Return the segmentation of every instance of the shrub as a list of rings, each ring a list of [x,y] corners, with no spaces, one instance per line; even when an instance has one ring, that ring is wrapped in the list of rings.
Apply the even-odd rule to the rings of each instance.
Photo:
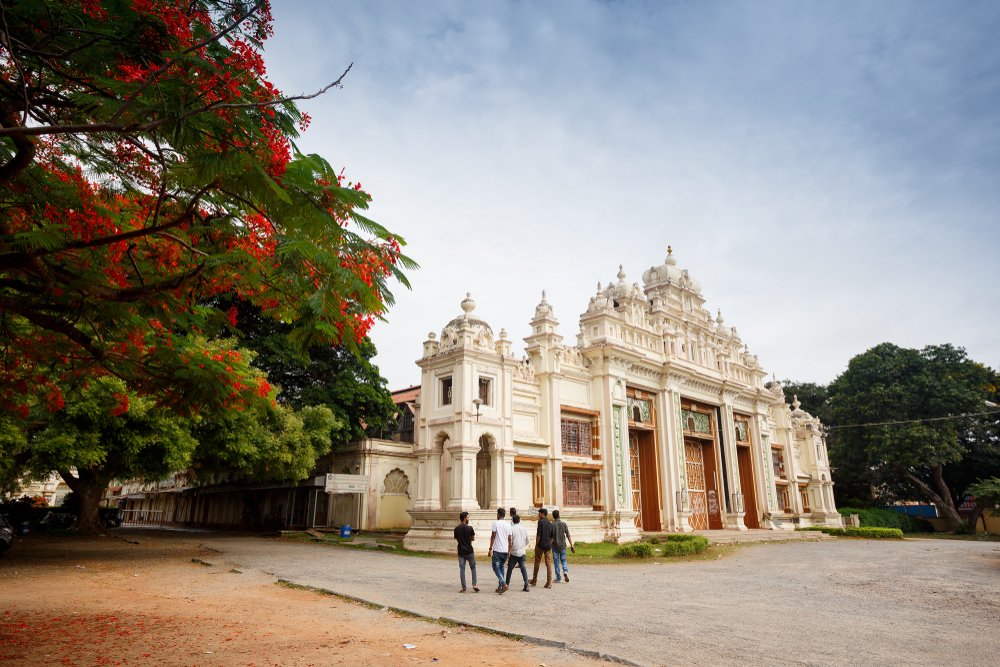
[[[616,550],[615,557],[620,558],[648,558],[654,555],[653,545],[642,542],[636,542],[623,545]]]
[[[691,535],[670,535],[662,546],[662,555],[667,556],[676,556],[698,554],[702,553],[708,548],[708,540],[705,536]]]
[[[919,532],[926,531],[928,524],[924,521],[906,514],[886,509],[871,508],[867,509],[847,507],[838,509],[841,515],[846,516],[858,513],[861,527],[873,527],[896,528],[906,532]]]
[[[903,531],[897,528],[869,527],[862,527],[858,528],[849,528],[844,530],[843,534],[847,536],[880,539],[878,538],[899,539],[903,539]]]
[[[647,540],[649,544],[656,545],[660,544],[662,540],[658,537],[652,537]]]

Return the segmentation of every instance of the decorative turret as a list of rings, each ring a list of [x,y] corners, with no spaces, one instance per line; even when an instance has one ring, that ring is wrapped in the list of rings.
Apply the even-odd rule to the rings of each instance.
[[[524,339],[527,344],[525,350],[531,358],[543,364],[550,363],[557,365],[554,355],[545,354],[546,351],[553,350],[560,347],[563,339],[557,332],[559,323],[555,316],[551,306],[547,300],[545,291],[543,291],[541,300],[535,310],[535,315],[531,322],[532,334]],[[555,366],[545,370],[556,370]],[[536,365],[536,368],[544,368]]]

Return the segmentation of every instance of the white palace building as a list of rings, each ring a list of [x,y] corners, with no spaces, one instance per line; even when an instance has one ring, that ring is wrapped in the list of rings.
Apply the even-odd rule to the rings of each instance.
[[[467,510],[475,527],[486,533],[498,507],[516,507],[527,519],[539,507],[559,508],[577,541],[630,541],[644,532],[707,530],[792,529],[797,526],[842,524],[835,508],[829,462],[819,421],[785,400],[780,384],[765,388],[765,373],[734,330],[706,311],[700,285],[681,268],[669,248],[664,264],[644,271],[642,288],[619,270],[617,282],[598,288],[581,317],[575,343],[567,344],[544,293],[534,313],[523,359],[511,355],[511,340],[475,315],[475,303],[470,296],[460,303],[463,313],[423,343],[420,388],[410,392],[413,444],[371,442],[355,449],[355,469],[374,473],[371,501],[382,502],[382,474],[407,475],[409,529],[404,543],[411,549],[453,549],[452,531],[460,511]]]
[[[644,532],[707,530],[785,529],[814,525],[842,525],[834,504],[830,466],[820,422],[786,400],[779,382],[765,388],[765,373],[734,330],[706,311],[700,286],[677,262],[669,248],[664,264],[644,271],[642,288],[620,271],[616,282],[596,290],[579,322],[575,343],[566,344],[544,292],[532,319],[523,359],[512,355],[512,341],[476,315],[472,297],[461,302],[462,313],[423,342],[420,385],[393,394],[401,413],[394,433],[357,442],[320,461],[317,476],[295,483],[246,485],[234,479],[198,486],[174,479],[150,486],[113,488],[108,498],[138,512],[153,512],[166,523],[210,526],[331,527],[350,523],[354,528],[408,530],[404,544],[412,549],[450,551],[459,512],[467,511],[480,534],[487,533],[497,507],[516,507],[525,519],[533,519],[537,507],[559,508],[576,541],[630,541]],[[331,488],[331,478],[352,480],[349,493]]]

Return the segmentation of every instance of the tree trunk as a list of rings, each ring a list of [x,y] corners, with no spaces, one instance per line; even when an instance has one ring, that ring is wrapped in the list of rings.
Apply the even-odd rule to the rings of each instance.
[[[74,476],[68,471],[59,471],[62,477],[76,496],[79,506],[79,514],[74,528],[81,533],[92,534],[102,532],[103,527],[100,521],[99,514],[100,502],[107,488],[110,478],[107,474],[99,474],[89,470],[78,470],[78,475]]]
[[[936,491],[904,466],[897,465],[896,470],[902,477],[914,485],[925,497],[936,505],[941,516],[945,521],[950,531],[955,531],[962,525],[963,521],[959,515],[952,500],[949,488],[945,482],[941,470],[941,466],[936,466],[932,471],[935,480],[935,484],[942,493]]]

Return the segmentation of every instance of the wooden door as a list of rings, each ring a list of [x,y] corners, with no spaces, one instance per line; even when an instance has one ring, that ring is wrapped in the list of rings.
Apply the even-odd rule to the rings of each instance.
[[[719,489],[715,451],[714,445],[710,443],[702,443],[705,476],[706,494],[709,529],[723,529],[722,508],[724,500]]]
[[[705,530],[709,527],[706,491],[706,478],[702,444],[696,441],[687,440],[685,444],[686,472],[688,483],[689,502],[691,511],[690,522],[691,527],[696,530]]]
[[[738,446],[737,448],[740,483],[744,501],[744,522],[747,528],[755,529],[760,528],[759,514],[756,501],[756,486],[754,482],[751,447]]]
[[[639,434],[639,441],[640,463],[642,471],[641,487],[642,497],[642,522],[643,530],[651,532],[661,531],[660,517],[659,479],[654,436],[653,431],[644,431]]]
[[[641,483],[642,479],[641,468],[641,460],[639,448],[639,440],[636,434],[630,432],[629,441],[630,469],[630,476],[632,500],[632,508],[637,514],[635,521],[637,529],[643,529],[642,494]]]

